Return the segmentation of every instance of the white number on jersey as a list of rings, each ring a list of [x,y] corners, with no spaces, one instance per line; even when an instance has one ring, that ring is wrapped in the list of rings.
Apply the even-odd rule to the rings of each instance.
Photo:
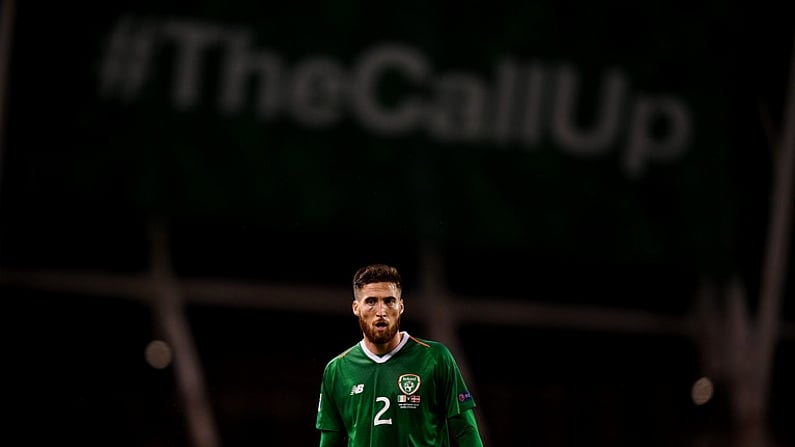
[[[382,415],[390,408],[390,402],[389,398],[385,397],[377,397],[375,402],[383,402],[384,405],[382,409],[377,412],[374,419],[374,425],[392,424],[392,418],[386,419],[382,419]]]

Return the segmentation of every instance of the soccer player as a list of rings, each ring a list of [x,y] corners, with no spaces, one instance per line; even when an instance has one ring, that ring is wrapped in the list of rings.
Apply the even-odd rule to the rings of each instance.
[[[322,378],[316,425],[320,433],[320,447],[450,447],[452,433],[460,447],[483,447],[474,412],[476,404],[449,349],[442,343],[413,337],[400,329],[400,319],[404,309],[401,280],[398,270],[391,266],[378,264],[362,267],[354,273],[352,312],[358,317],[363,339],[327,363]]]

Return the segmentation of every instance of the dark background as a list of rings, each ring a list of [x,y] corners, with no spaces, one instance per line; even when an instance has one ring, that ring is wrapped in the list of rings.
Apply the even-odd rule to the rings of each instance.
[[[163,336],[149,302],[131,298],[135,291],[35,280],[34,272],[145,278],[151,266],[151,221],[163,222],[176,278],[319,287],[339,293],[339,312],[269,307],[279,296],[244,305],[228,296],[186,301],[185,309],[222,445],[317,445],[314,413],[324,363],[360,338],[354,317],[347,313],[350,277],[360,264],[385,261],[401,268],[406,284],[405,329],[422,338],[447,316],[422,313],[423,250],[432,245],[443,262],[439,278],[459,307],[465,298],[578,308],[636,311],[684,322],[694,307],[700,283],[740,278],[746,286],[749,310],[756,311],[767,231],[775,136],[782,133],[793,37],[792,7],[778,3],[636,2],[411,2],[379,7],[353,2],[94,2],[74,4],[33,0],[15,3],[5,92],[0,193],[0,267],[8,359],[15,426],[31,442],[71,442],[83,445],[186,446],[191,444],[173,368],[154,369],[143,359],[146,344]],[[529,149],[517,141],[443,141],[421,128],[391,136],[371,130],[347,108],[339,120],[324,126],[306,125],[285,111],[267,119],[257,114],[251,101],[236,114],[222,114],[214,102],[224,53],[215,46],[206,52],[197,102],[181,110],[173,101],[176,49],[162,43],[152,54],[153,69],[141,90],[127,98],[102,92],[101,68],[109,36],[125,15],[139,25],[183,20],[252,33],[252,47],[280,55],[288,67],[319,54],[348,69],[365,50],[380,42],[402,42],[424,55],[435,76],[459,71],[493,84],[495,64],[508,56],[519,63],[574,67],[583,93],[576,120],[584,127],[598,119],[598,91],[607,71],[618,68],[630,81],[629,95],[674,95],[690,106],[695,130],[685,155],[669,163],[649,163],[640,177],[629,177],[622,168],[622,138],[592,157],[569,153],[548,134]],[[463,321],[455,330],[480,409],[478,414],[494,446],[698,446],[733,432],[725,384],[718,381],[714,399],[700,407],[691,401],[690,386],[705,373],[697,341],[679,332],[596,330],[576,325]],[[781,445],[795,445],[793,429],[793,266],[789,263],[781,313],[787,332],[777,344],[770,407],[771,428]],[[386,104],[413,89],[395,85],[380,97]]]

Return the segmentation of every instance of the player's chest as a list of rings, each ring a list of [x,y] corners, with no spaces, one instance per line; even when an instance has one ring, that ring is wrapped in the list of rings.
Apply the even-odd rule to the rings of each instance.
[[[374,364],[360,370],[358,374],[347,375],[343,380],[344,385],[340,391],[348,395],[347,399],[351,401],[363,400],[372,401],[377,398],[385,398],[399,406],[410,407],[418,405],[425,399],[430,399],[435,393],[435,384],[433,378],[433,370],[430,365],[419,363],[406,363],[396,362],[392,364]]]

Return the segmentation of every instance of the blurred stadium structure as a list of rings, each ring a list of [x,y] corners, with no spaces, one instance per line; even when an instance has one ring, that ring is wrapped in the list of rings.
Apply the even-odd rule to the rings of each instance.
[[[0,198],[0,281],[20,391],[16,414],[33,428],[26,431],[29,441],[146,446],[315,445],[314,412],[322,367],[359,336],[348,306],[350,274],[363,262],[386,261],[400,266],[407,282],[407,330],[449,343],[475,390],[486,445],[722,446],[765,447],[795,445],[791,422],[795,398],[795,338],[791,252],[795,126],[795,69],[789,67],[795,33],[786,6],[714,5],[628,4],[493,3],[486,10],[472,5],[414,3],[387,10],[340,1],[311,6],[268,6],[253,2],[129,2],[75,5],[2,1],[2,188]]]

